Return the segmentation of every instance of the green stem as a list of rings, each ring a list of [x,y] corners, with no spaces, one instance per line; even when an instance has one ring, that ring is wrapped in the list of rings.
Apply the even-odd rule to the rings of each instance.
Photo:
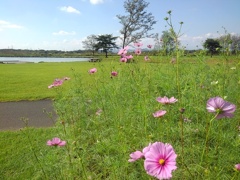
[[[205,141],[205,145],[203,149],[203,151],[201,157],[200,165],[201,165],[203,160],[204,156],[206,150],[209,137],[210,132],[209,134],[211,127],[212,121],[217,117],[219,113],[217,113],[210,121],[208,131],[207,129],[207,133]]]
[[[182,153],[181,157],[182,155],[182,164],[184,162],[184,158],[183,160],[184,154],[184,137],[183,124],[183,116],[181,113],[181,119],[180,117],[181,125],[181,139]]]
[[[177,69],[176,74],[177,87],[178,91],[178,96],[180,102],[181,100],[181,95],[180,88],[180,84],[179,80],[180,82],[179,77],[179,55],[178,44],[176,48],[177,53],[176,62]]]
[[[72,164],[72,162],[70,152],[69,146],[67,143],[67,149],[69,161],[70,167]],[[65,126],[65,123],[63,123],[63,125],[64,129],[63,127],[65,136],[65,138],[67,134]]]

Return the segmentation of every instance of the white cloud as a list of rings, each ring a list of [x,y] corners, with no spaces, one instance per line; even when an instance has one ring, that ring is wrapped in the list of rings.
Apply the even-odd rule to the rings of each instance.
[[[211,38],[217,38],[221,36],[223,34],[215,33],[207,33],[205,34],[204,34],[196,36],[190,36],[186,34],[185,34],[179,38],[180,41],[182,45],[187,47],[187,49],[196,49],[201,48],[206,39]]]
[[[90,0],[90,3],[95,5],[98,4],[103,3],[105,1],[103,0]]]
[[[56,35],[75,35],[76,33],[74,31],[70,32],[66,32],[66,31],[61,30],[58,32],[54,32],[51,34]]]
[[[77,39],[74,39],[68,40],[65,39],[61,41],[54,41],[48,42],[50,41],[45,41],[41,43],[40,44],[42,49],[51,50],[58,50],[69,51],[82,49],[82,47],[81,40]]]
[[[211,37],[212,35],[212,33],[208,33],[204,35],[207,37]]]
[[[11,23],[6,21],[0,20],[0,31],[6,29],[20,29],[24,27],[14,24]]]
[[[60,7],[60,10],[65,12],[72,13],[81,14],[80,11],[79,11],[76,9],[70,6],[62,6],[64,7]]]

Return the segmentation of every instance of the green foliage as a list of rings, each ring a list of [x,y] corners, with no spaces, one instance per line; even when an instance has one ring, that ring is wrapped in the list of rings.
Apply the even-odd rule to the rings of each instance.
[[[221,47],[219,41],[209,38],[204,42],[203,47],[208,50],[211,54],[211,58],[213,54],[218,52],[218,51]]]
[[[97,44],[96,42],[95,46],[96,50],[103,50],[101,51],[105,52],[106,58],[108,57],[108,51],[112,49],[117,48],[117,46],[115,42],[115,41],[117,38],[118,37],[114,37],[110,34],[105,34],[107,35],[100,35],[96,37]]]
[[[175,50],[176,46],[176,44],[173,37],[172,38],[171,32],[167,31],[163,31],[162,33],[161,40],[162,44],[162,48],[165,53],[165,55],[170,54]]]
[[[60,119],[63,119],[67,130],[68,139],[74,143],[73,147],[78,158],[83,159],[84,171],[88,177],[95,179],[139,179],[139,177],[144,179],[149,178],[143,168],[143,161],[132,163],[127,162],[130,153],[136,150],[140,150],[151,142],[159,141],[171,143],[176,150],[178,155],[178,169],[173,174],[174,179],[191,179],[194,177],[200,179],[211,179],[215,177],[228,179],[234,175],[233,167],[238,162],[236,158],[238,156],[239,142],[238,132],[239,120],[238,122],[239,113],[234,114],[236,117],[232,119],[215,120],[210,131],[210,137],[207,148],[208,149],[202,164],[200,164],[202,151],[204,144],[209,121],[212,117],[211,113],[206,112],[206,102],[210,97],[219,96],[223,97],[227,95],[227,100],[234,103],[238,106],[240,102],[235,98],[240,88],[233,88],[239,80],[239,73],[222,64],[218,64],[215,66],[210,66],[203,61],[202,63],[196,62],[195,64],[183,63],[179,63],[179,79],[180,95],[178,92],[178,85],[176,85],[176,66],[167,64],[146,63],[142,64],[137,63],[121,64],[111,63],[110,67],[103,64],[97,67],[98,71],[90,76],[92,80],[85,86],[83,86],[82,79],[83,73],[75,74],[76,79],[68,94],[60,95],[55,105],[60,115]],[[155,99],[159,96],[174,96],[180,100],[175,104],[168,106],[160,105]],[[167,110],[167,115],[159,119],[153,118],[152,113],[160,109]],[[180,107],[185,109],[183,116],[191,120],[191,122],[181,122]],[[109,75],[110,70],[118,71],[119,75],[111,78]],[[99,109],[103,110],[100,116],[95,114]],[[210,82],[218,80],[218,84],[214,85]],[[83,168],[80,177],[84,177]],[[233,81],[227,81],[230,77]],[[183,135],[181,132],[183,127]],[[237,64],[230,64],[233,66]]]
[[[170,64],[166,57],[150,57],[151,62],[143,62],[143,57],[139,56],[136,63],[119,63],[118,56],[105,62],[97,63],[51,63],[47,65],[37,64],[37,69],[43,69],[48,70],[47,74],[52,83],[53,77],[66,76],[72,77],[70,81],[54,91],[55,107],[59,116],[59,121],[54,128],[40,129],[27,128],[20,131],[0,133],[0,175],[1,179],[41,179],[150,179],[143,167],[143,160],[139,160],[133,163],[127,161],[131,152],[141,150],[151,142],[159,141],[171,144],[178,155],[177,162],[178,169],[173,174],[173,179],[237,179],[240,175],[234,171],[234,165],[238,163],[240,142],[239,135],[239,108],[237,110],[233,119],[214,120],[211,129],[207,146],[207,151],[200,166],[201,156],[209,123],[209,120],[214,116],[206,111],[206,102],[211,97],[220,96],[239,107],[239,81],[240,74],[238,59],[230,61],[226,64],[225,58],[209,61],[201,54],[194,58],[180,58],[178,80],[176,76],[176,64]],[[67,141],[67,147],[52,147],[46,146],[46,140],[58,137]],[[176,97],[178,102],[169,106],[159,104],[155,99],[160,96]],[[167,114],[159,119],[153,117],[152,113],[161,109],[167,110]],[[88,74],[87,70],[95,66],[98,71],[94,74]],[[183,121],[179,108],[184,108],[183,117],[192,120],[189,122]],[[34,79],[27,81],[31,85],[35,81],[48,77],[41,75],[38,80]],[[111,77],[110,71],[118,71],[118,77]],[[24,64],[26,73],[31,72],[28,64]],[[20,65],[10,66],[14,75],[14,69],[18,69]],[[48,66],[54,65],[54,71],[49,71]],[[95,114],[100,108],[102,112],[100,116]],[[46,80],[44,88],[48,85]]]

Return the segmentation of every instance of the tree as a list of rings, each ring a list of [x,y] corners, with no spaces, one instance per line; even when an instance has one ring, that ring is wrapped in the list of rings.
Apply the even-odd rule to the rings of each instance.
[[[232,41],[231,46],[231,51],[234,51],[235,54],[238,54],[236,53],[240,51],[240,36],[238,35],[232,35],[231,38],[231,43]]]
[[[227,52],[229,51],[230,53],[234,53],[236,54],[240,49],[240,37],[239,35],[235,35],[227,34],[222,36],[218,38],[217,39],[217,40],[220,44],[223,49],[223,51]]]
[[[97,45],[97,39],[96,41],[97,36],[95,35],[90,35],[90,37],[89,35],[85,41],[82,41],[83,47],[84,49],[92,51],[93,56],[94,56],[95,48],[96,43]]]
[[[105,51],[106,57],[107,59],[108,55],[108,51],[114,48],[118,48],[115,42],[114,42],[117,38],[118,37],[114,37],[110,34],[105,34],[107,35],[100,35],[96,37],[97,45],[96,43],[95,48],[96,50],[100,50],[101,49],[104,53]]]
[[[161,38],[162,46],[162,47],[166,54],[168,54],[175,50],[176,46],[177,45],[175,44],[180,42],[176,42],[173,37],[171,32],[167,31],[163,31],[162,34]]]
[[[127,0],[124,2],[124,6],[126,13],[127,11],[127,15],[117,15],[117,17],[122,25],[122,29],[120,31],[122,37],[120,37],[122,41],[122,46],[123,48],[133,42],[136,42],[142,38],[150,36],[146,33],[154,28],[152,28],[152,26],[157,23],[156,22],[152,13],[147,13],[145,9],[148,7],[149,3],[148,3],[143,0]]]
[[[212,39],[208,39],[204,42],[203,47],[208,50],[211,54],[211,58],[215,52],[216,53],[219,48],[221,48],[220,43],[219,45],[219,41]]]

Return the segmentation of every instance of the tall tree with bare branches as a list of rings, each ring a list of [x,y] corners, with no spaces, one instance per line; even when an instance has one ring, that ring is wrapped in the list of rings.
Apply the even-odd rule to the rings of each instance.
[[[122,25],[122,29],[120,31],[121,35],[122,45],[123,48],[133,42],[135,42],[145,37],[149,37],[151,35],[147,33],[153,29],[153,25],[157,23],[156,22],[152,13],[148,13],[146,10],[149,4],[143,0],[126,0],[124,3],[124,7],[127,14],[128,15],[117,15],[117,17]]]
[[[87,50],[90,50],[91,51],[93,56],[94,56],[95,48],[95,47],[97,43],[97,39],[96,41],[97,36],[92,34],[92,35],[89,36],[85,39],[87,40],[82,41],[83,47],[84,48]]]

